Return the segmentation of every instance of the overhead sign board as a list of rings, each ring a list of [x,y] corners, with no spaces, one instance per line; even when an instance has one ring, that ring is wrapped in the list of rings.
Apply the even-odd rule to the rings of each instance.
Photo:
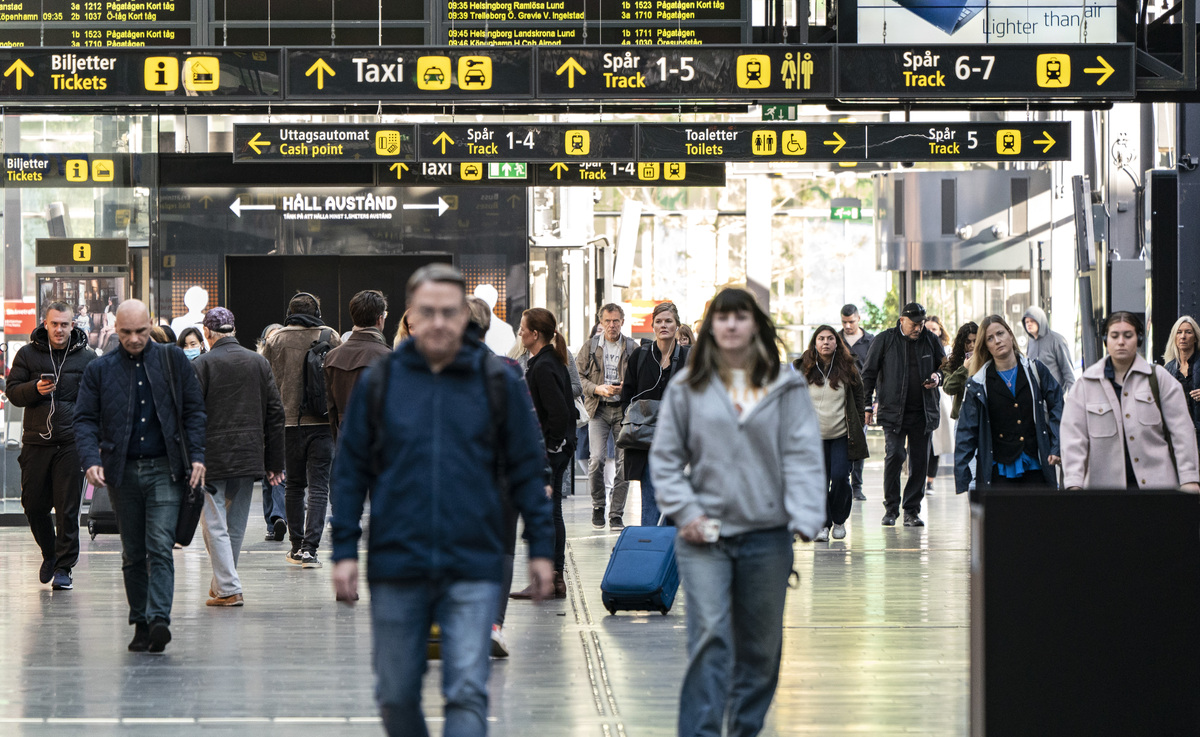
[[[726,180],[725,164],[721,163],[689,163],[676,161],[672,162],[558,162],[551,164],[539,164],[536,168],[536,181],[538,186],[677,186],[724,187]]]
[[[1008,98],[1111,99],[1133,97],[1136,90],[1134,44],[1106,44],[1079,46],[987,46],[973,45],[951,46],[841,46],[838,50],[838,98],[843,100],[874,99],[984,99]]]
[[[86,238],[39,238],[35,240],[36,262],[37,267],[94,266],[126,266],[128,262],[128,239]]]
[[[163,102],[172,100],[189,104],[241,101],[279,101],[283,99],[279,49],[235,49],[231,48],[174,50],[86,49],[38,49],[0,50],[0,96],[8,102],[38,101],[59,103],[125,101]]]
[[[825,45],[800,46],[688,47],[659,47],[633,48],[626,46],[591,47],[580,49],[538,49],[538,98],[603,99],[673,98],[741,98],[758,99],[765,96],[785,98],[830,98],[834,92],[833,46]]]
[[[532,97],[533,52],[529,49],[493,48],[392,47],[385,49],[375,48],[354,48],[288,50],[287,57],[288,99],[307,101],[356,100],[380,100],[431,101],[461,99],[486,100],[526,99]]]
[[[602,45],[677,45],[738,44],[744,41],[743,24],[684,24],[655,25],[607,24],[585,27],[582,23],[571,25],[493,24],[473,26],[458,25],[444,30],[447,45],[454,46],[493,45],[504,46],[577,46],[598,41]]]
[[[1118,20],[1117,0],[1091,0],[1085,3],[1074,0],[909,0],[857,0],[857,43],[869,43],[1044,44],[1112,43],[1116,41]]]
[[[446,161],[487,162],[492,161],[551,162],[577,160],[630,161],[636,159],[635,138],[635,124],[585,125],[556,124],[510,125],[474,124],[470,125],[422,125],[418,127],[418,158],[422,161]]]
[[[140,158],[129,154],[44,154],[6,153],[2,156],[3,187],[133,187],[133,169],[142,162]]]
[[[846,162],[907,161],[946,162],[1023,160],[1028,161],[1066,160],[1070,158],[1070,124],[1063,122],[914,124],[875,123],[863,124],[809,124],[796,122],[783,124],[639,124],[639,160],[712,161],[829,161]]]
[[[252,125],[234,125],[234,162],[262,162],[269,161],[299,163],[326,162],[397,161],[412,162],[415,158],[415,125],[304,124]]]

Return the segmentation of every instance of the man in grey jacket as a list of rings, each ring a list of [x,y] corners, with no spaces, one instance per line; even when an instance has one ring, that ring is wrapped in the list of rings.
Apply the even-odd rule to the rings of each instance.
[[[1029,339],[1026,351],[1026,358],[1037,360],[1046,366],[1062,388],[1065,396],[1075,382],[1074,363],[1065,337],[1058,333],[1050,330],[1046,312],[1037,306],[1032,306],[1025,311],[1022,322]]]

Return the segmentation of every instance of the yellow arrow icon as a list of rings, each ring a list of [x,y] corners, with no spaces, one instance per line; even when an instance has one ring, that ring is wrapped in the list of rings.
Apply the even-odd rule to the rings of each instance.
[[[846,143],[846,142],[837,132],[833,132],[833,136],[835,140],[827,140],[823,142],[826,145],[834,146],[832,153],[837,154]]]
[[[1083,71],[1087,73],[1097,74],[1101,75],[1096,82],[1097,86],[1101,85],[1114,73],[1115,69],[1101,56],[1096,56],[1097,60],[1101,66],[1099,67],[1085,68]]]
[[[402,177],[402,172],[409,170],[408,166],[403,163],[395,163],[388,169],[391,171],[395,171],[397,179],[399,181]]]
[[[550,167],[551,171],[555,172],[556,176],[556,179],[561,179],[563,174],[569,170],[569,166],[561,162],[557,162]]]
[[[271,141],[261,140],[261,131],[256,132],[255,136],[247,142],[248,146],[254,149],[255,153],[261,155],[262,152],[260,147],[269,147],[273,145]]]
[[[310,76],[315,72],[318,78],[317,86],[319,90],[323,90],[323,77],[325,73],[336,77],[336,73],[331,66],[319,57],[318,60],[305,72],[305,76]]]
[[[449,144],[453,145],[454,141],[443,131],[439,135],[433,142],[433,145],[441,144],[441,152],[444,156],[446,152],[446,145]]]
[[[577,72],[582,75],[587,75],[584,67],[576,61],[573,57],[569,57],[567,61],[556,70],[556,76],[561,76],[565,70],[568,75],[568,88],[574,88],[574,74]]]
[[[1032,142],[1035,144],[1045,144],[1043,151],[1043,153],[1047,153],[1056,143],[1055,139],[1052,138],[1048,132],[1044,131],[1042,134],[1046,139],[1036,139]]]
[[[31,77],[34,76],[32,69],[21,60],[17,59],[4,73],[5,78],[15,73],[16,77],[16,88],[18,91],[22,90],[23,84],[23,74]]]
[[[204,205],[204,209],[208,209],[209,206],[214,199],[210,196],[206,195],[200,198],[200,202]]]

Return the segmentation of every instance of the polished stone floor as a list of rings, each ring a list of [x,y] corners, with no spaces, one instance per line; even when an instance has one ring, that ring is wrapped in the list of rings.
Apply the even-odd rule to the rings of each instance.
[[[368,608],[334,603],[329,568],[305,571],[284,561],[285,543],[265,542],[260,518],[253,520],[240,567],[246,594],[244,609],[216,609],[203,606],[211,573],[201,540],[177,552],[173,639],[164,656],[127,653],[124,647],[131,636],[120,578],[119,542],[114,535],[85,541],[73,591],[55,592],[37,582],[39,556],[27,529],[0,527],[0,735],[373,735],[382,733],[373,701]],[[926,529],[881,528],[881,471],[868,468],[867,502],[856,502],[845,542],[796,545],[800,587],[788,594],[781,681],[764,735],[842,735],[960,737],[968,732],[968,685],[970,524],[966,499],[955,497],[949,479],[939,480],[925,507]],[[568,599],[540,605],[513,602],[506,632],[513,656],[495,662],[491,679],[491,734],[609,737],[665,737],[672,735],[685,656],[684,594],[669,615],[606,614],[598,588],[615,535],[591,528],[589,499],[578,495],[565,501],[569,540]],[[439,665],[433,662],[424,692],[431,733],[440,735]],[[637,503],[631,502],[626,521],[636,519]]]

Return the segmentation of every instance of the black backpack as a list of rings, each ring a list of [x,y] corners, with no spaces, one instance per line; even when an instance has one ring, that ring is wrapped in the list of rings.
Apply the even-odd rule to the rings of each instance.
[[[323,370],[326,356],[333,347],[331,341],[334,332],[327,327],[321,331],[318,340],[314,340],[304,358],[302,381],[303,389],[299,410],[301,416],[328,417],[328,409],[325,380]]]

